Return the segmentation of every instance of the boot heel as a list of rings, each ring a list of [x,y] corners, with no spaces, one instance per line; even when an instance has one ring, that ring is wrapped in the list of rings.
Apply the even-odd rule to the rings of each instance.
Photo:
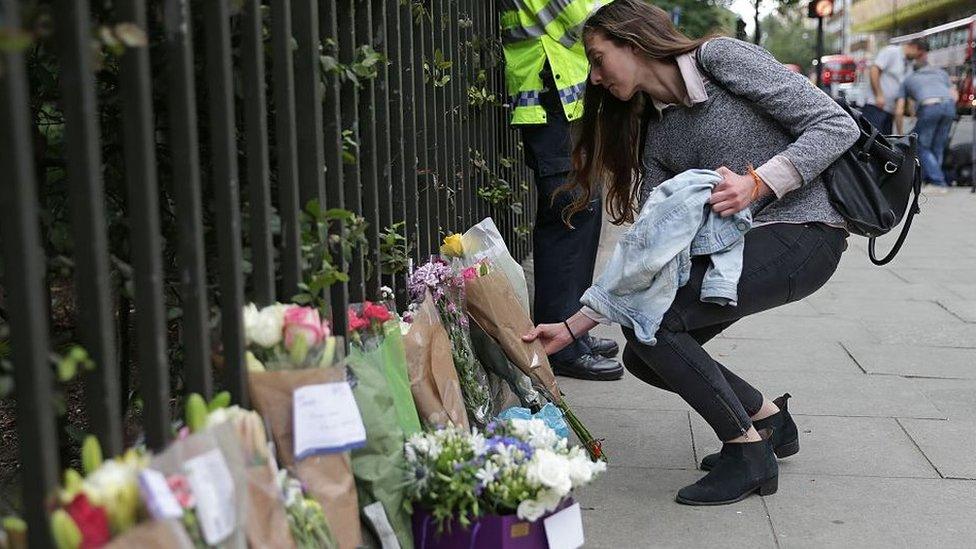
[[[764,482],[758,489],[758,495],[763,496],[771,495],[776,493],[778,489],[778,475]]]
[[[774,452],[777,458],[785,458],[793,455],[799,452],[799,443],[798,439],[793,441],[782,445],[775,448]]]

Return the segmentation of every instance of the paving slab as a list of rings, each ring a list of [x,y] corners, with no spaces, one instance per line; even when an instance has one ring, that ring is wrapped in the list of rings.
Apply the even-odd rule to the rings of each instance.
[[[790,408],[794,414],[876,417],[905,417],[945,419],[947,414],[935,405],[917,384],[920,380],[910,379],[894,376],[877,376],[858,374],[825,373],[816,371],[800,372],[769,371],[745,378],[768,397],[775,397],[787,392],[791,393]],[[970,397],[976,409],[976,393],[971,393]]]
[[[942,324],[959,322],[960,319],[948,311],[933,300],[926,301],[882,300],[872,297],[828,300],[811,300],[811,306],[821,314],[851,320],[889,320],[895,318],[911,319],[912,323],[923,324],[937,323]]]
[[[764,498],[779,546],[784,549],[801,548],[819,549],[824,548],[916,548],[923,547],[954,548],[973,547],[976,531],[976,481],[925,479],[896,479],[780,474],[778,494]]]
[[[946,322],[924,323],[917,323],[909,317],[895,317],[891,320],[866,322],[866,329],[875,342],[882,344],[900,344],[937,347],[953,347],[976,348],[976,325],[964,323],[956,319]]]
[[[874,339],[872,333],[868,331],[866,323],[845,318],[821,316],[817,317],[788,317],[774,314],[770,311],[757,314],[740,320],[724,331],[722,335],[729,338],[789,341],[821,341],[835,342],[847,338],[862,338],[869,341]]]
[[[845,283],[831,280],[828,284],[804,300],[809,302],[816,308],[820,301],[856,299],[868,299],[876,302],[891,301],[906,301],[919,300],[928,301],[936,299],[961,299],[960,295],[945,284],[922,283],[921,284],[898,282],[865,284],[861,283]]]
[[[692,471],[649,469],[611,466],[610,470],[594,484],[581,490],[577,498],[583,508],[583,520],[587,548],[601,549],[644,548],[679,548],[726,547],[734,540],[734,546],[755,549],[774,548],[775,544],[762,499],[756,495],[734,505],[711,507],[693,507],[676,504],[673,500],[675,493],[682,487],[696,481],[704,473]]]
[[[976,268],[964,268],[953,265],[952,268],[946,268],[942,266],[927,269],[907,268],[896,266],[890,268],[891,272],[903,279],[909,282],[915,283],[932,282],[956,282],[962,280],[968,280],[972,281],[976,280]]]
[[[864,267],[852,267],[838,268],[829,281],[833,283],[856,283],[871,284],[904,283],[908,281],[892,271],[883,267],[876,267],[866,266]]]
[[[688,411],[659,411],[574,407],[575,412],[597,438],[604,438],[603,447],[610,459],[613,467],[670,468],[696,469]]]
[[[976,380],[938,379],[911,379],[911,383],[919,391],[947,418],[952,420],[961,419],[967,420],[976,418]],[[909,417],[907,413],[900,417]]]
[[[912,345],[879,344],[855,342],[843,342],[844,346],[861,368],[870,374],[888,374],[923,377],[976,379],[976,348],[927,347]]]
[[[810,416],[793,414],[800,433],[800,453],[779,461],[780,473],[884,477],[940,478],[939,474],[894,418]],[[721,448],[721,444],[708,424],[697,414],[692,413],[691,417],[696,455],[698,459]]]
[[[556,377],[559,387],[572,407],[595,408],[684,411],[689,409],[686,403],[677,395],[646,384],[625,371],[623,379],[613,381],[588,381],[565,377]]]
[[[938,304],[957,317],[961,320],[968,323],[976,323],[976,300],[968,300],[946,299],[937,299]]]
[[[960,277],[957,281],[950,283],[943,283],[942,286],[962,298],[970,300],[976,300],[976,280],[970,279],[964,279]]]
[[[946,421],[911,419],[899,419],[897,420],[941,475],[947,478],[966,479],[976,479],[976,420],[952,419]]]
[[[758,372],[779,370],[786,371],[808,371],[833,372],[854,374],[862,372],[841,345],[833,342],[766,340],[718,338],[706,343],[705,348],[713,358],[735,372]]]

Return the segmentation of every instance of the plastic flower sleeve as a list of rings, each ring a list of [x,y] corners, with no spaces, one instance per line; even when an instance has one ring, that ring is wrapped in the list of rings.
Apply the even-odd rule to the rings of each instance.
[[[461,236],[465,260],[465,266],[469,266],[483,259],[487,259],[499,270],[504,273],[511,284],[517,298],[526,312],[530,312],[527,285],[524,271],[520,264],[512,257],[505,242],[492,219],[488,217],[472,227]]]
[[[399,320],[390,310],[390,306],[379,303],[366,302],[350,305],[348,313],[349,322],[350,354],[359,356],[359,360],[366,360],[382,373],[387,379],[389,393],[393,400],[398,423],[404,434],[408,436],[421,430],[421,424],[411,390],[406,357]]]
[[[470,326],[471,338],[476,355],[490,376],[498,380],[507,387],[518,402],[512,402],[507,399],[507,393],[493,387],[493,416],[512,406],[519,405],[536,410],[540,409],[546,402],[534,387],[530,378],[511,362],[495,340],[484,331],[477,322],[472,322]]]
[[[358,493],[359,508],[362,509],[375,502],[381,503],[387,519],[396,536],[401,548],[408,549],[413,547],[409,513],[405,506],[406,499],[402,477],[405,466],[403,451],[405,436],[398,419],[394,396],[386,372],[385,364],[390,358],[385,346],[393,342],[392,333],[394,329],[399,337],[399,324],[390,322],[392,328],[378,345],[371,344],[369,351],[362,347],[363,340],[350,346],[348,364],[356,380],[353,391],[366,431],[366,445],[352,452],[352,466]]]

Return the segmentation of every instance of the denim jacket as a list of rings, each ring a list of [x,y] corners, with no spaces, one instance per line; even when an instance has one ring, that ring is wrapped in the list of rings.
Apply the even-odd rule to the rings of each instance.
[[[704,277],[701,293],[701,301],[736,306],[738,281],[741,273],[745,233],[751,228],[751,214],[748,208],[734,215],[724,218],[712,211],[709,201],[713,188],[721,181],[721,176],[712,170],[696,170],[683,172],[657,186],[648,197],[635,222],[619,241],[606,268],[596,282],[582,295],[581,302],[614,322],[632,328],[640,341],[649,345],[656,344],[655,335],[665,313],[670,307],[679,288],[688,282],[692,256],[710,255],[711,264]]]

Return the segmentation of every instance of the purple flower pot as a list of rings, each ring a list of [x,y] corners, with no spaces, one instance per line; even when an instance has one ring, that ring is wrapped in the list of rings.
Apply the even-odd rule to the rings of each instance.
[[[544,515],[534,522],[529,522],[519,519],[515,514],[505,515],[485,515],[465,529],[458,522],[452,519],[446,523],[443,532],[439,533],[436,520],[423,508],[415,506],[412,520],[415,549],[548,549],[548,544],[544,526],[544,519],[572,505],[575,501],[570,497],[566,497],[555,510]]]

